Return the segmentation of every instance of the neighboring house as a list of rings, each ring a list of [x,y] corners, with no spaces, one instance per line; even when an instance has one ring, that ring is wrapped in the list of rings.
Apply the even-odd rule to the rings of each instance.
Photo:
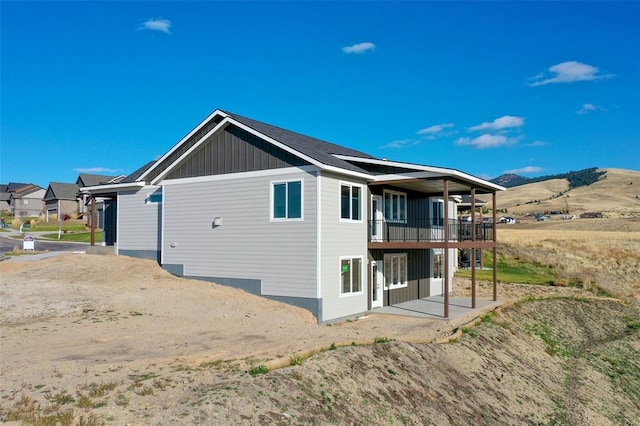
[[[124,179],[125,175],[113,176],[89,174],[84,173],[79,175],[76,181],[76,185],[80,188],[94,186],[104,184],[108,184],[117,183]],[[78,214],[82,217],[88,216],[90,207],[88,202],[90,197],[85,193],[79,193],[77,198],[78,204]],[[103,228],[103,217],[102,213],[104,210],[104,206],[102,202],[99,202],[97,206],[97,211],[101,213],[98,215],[99,221],[98,227]],[[91,225],[88,220],[88,225]]]
[[[8,187],[10,187],[6,184],[0,184],[0,211],[10,211],[10,194],[8,191]]]
[[[77,184],[67,183],[51,182],[48,187],[44,196],[45,208],[45,220],[62,220],[78,214],[78,198],[79,188]]]
[[[17,218],[22,217],[35,217],[39,216],[43,213],[44,207],[43,198],[45,194],[45,190],[40,186],[32,184],[20,184],[10,183],[8,186],[8,190],[10,194],[10,207],[12,215]]]
[[[86,187],[81,190],[106,201],[104,245],[113,245],[117,254],[155,259],[167,270],[177,275],[212,281],[309,309],[321,322],[352,316],[375,308],[434,295],[443,295],[446,317],[457,249],[465,247],[496,248],[495,233],[485,233],[483,241],[464,236],[475,234],[464,230],[475,225],[456,220],[455,195],[493,194],[505,188],[456,170],[383,160],[364,153],[223,111],[216,110],[157,161],[148,164],[118,183]]]

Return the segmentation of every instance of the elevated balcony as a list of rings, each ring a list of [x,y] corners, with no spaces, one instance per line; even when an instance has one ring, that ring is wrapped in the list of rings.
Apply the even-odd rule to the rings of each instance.
[[[369,248],[416,248],[443,247],[445,240],[444,223],[439,223],[429,220],[388,221],[382,220],[369,220]],[[495,223],[487,222],[475,223],[450,219],[448,223],[449,238],[448,245],[452,247],[487,247],[494,244]],[[473,237],[475,231],[475,242]]]

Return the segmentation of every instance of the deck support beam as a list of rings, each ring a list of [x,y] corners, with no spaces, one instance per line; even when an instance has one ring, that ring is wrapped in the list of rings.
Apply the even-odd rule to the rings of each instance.
[[[475,202],[475,188],[471,188],[471,212],[472,234],[472,243],[474,244],[471,249],[470,263],[471,265],[471,278],[472,284],[471,288],[472,308],[476,309],[476,245],[475,247],[476,239],[476,230],[475,211],[476,207]]]
[[[449,263],[450,259],[449,246],[449,242],[450,238],[449,231],[450,224],[449,219],[449,200],[448,181],[446,178],[443,183],[444,188],[444,192],[443,196],[444,200],[444,268],[444,317],[449,319],[449,287],[450,283],[449,274]]]
[[[91,225],[90,230],[91,228],[90,237],[90,244],[91,246],[95,246],[96,234],[96,223],[97,219],[96,208],[96,203],[95,196],[91,195]]]
[[[493,301],[497,301],[497,211],[497,201],[496,192],[494,191],[492,195],[493,219]]]

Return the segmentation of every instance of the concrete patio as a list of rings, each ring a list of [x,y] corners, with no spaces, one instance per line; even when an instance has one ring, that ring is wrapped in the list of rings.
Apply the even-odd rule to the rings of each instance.
[[[408,301],[391,306],[387,306],[371,310],[370,313],[377,314],[385,314],[409,316],[432,319],[453,320],[468,316],[488,311],[500,305],[500,301],[487,300],[483,299],[476,299],[476,308],[472,308],[471,298],[453,297],[449,297],[449,318],[444,317],[444,296],[433,296],[425,298]]]

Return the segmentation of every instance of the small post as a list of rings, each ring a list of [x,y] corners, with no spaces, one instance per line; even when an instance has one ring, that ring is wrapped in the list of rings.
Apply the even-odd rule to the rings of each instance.
[[[91,223],[90,244],[91,246],[95,246],[96,234],[96,224],[97,220],[96,207],[96,203],[95,196],[91,195]]]

